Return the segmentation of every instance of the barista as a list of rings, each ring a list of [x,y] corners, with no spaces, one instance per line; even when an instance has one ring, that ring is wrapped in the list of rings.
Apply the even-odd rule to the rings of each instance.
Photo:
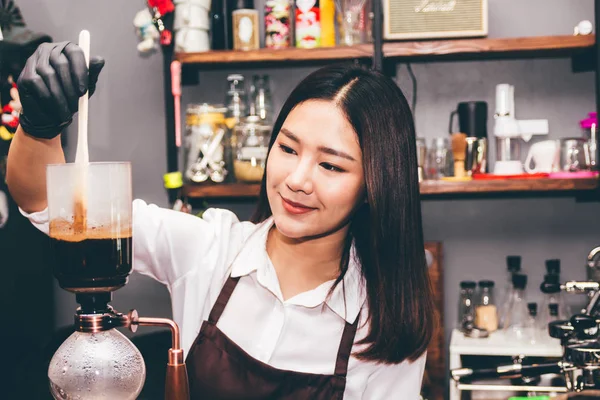
[[[171,293],[174,318],[182,330],[182,346],[187,356],[191,395],[195,398],[418,399],[425,362],[425,352],[433,330],[433,306],[424,257],[413,121],[405,97],[390,78],[356,65],[326,67],[308,76],[289,96],[275,124],[257,210],[251,222],[240,222],[230,210],[209,209],[199,218],[135,200],[133,205],[134,245],[134,269],[165,284]],[[23,107],[22,121],[10,148],[7,180],[11,192],[23,212],[41,231],[48,232],[45,165],[65,162],[59,135],[71,122],[81,96],[88,90],[92,95],[104,61],[93,57],[87,70],[80,47],[70,43],[42,44],[29,60],[18,81]]]

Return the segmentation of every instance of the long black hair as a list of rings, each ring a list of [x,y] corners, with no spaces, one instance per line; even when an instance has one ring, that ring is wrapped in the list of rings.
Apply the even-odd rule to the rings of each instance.
[[[294,107],[308,100],[333,100],[353,127],[362,150],[367,201],[352,216],[347,243],[353,241],[367,288],[369,334],[360,342],[368,346],[356,356],[363,359],[396,364],[406,359],[415,360],[424,353],[435,329],[431,288],[427,271],[422,230],[414,122],[409,106],[401,90],[391,79],[380,73],[355,64],[330,66],[320,69],[306,77],[292,92],[283,106],[275,123],[269,145],[270,151],[285,120]],[[256,224],[273,215],[266,194],[266,172],[262,181],[257,209],[252,219]],[[341,273],[336,282],[340,282],[347,269],[350,246],[347,245],[340,267]]]

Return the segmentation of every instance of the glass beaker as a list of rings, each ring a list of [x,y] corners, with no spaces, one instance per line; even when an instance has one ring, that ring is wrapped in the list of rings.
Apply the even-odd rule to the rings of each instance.
[[[522,274],[513,274],[512,278],[513,290],[509,299],[509,311],[505,317],[505,325],[504,329],[510,339],[514,339],[520,341],[527,340],[527,323],[529,315],[527,304],[525,297],[525,290],[527,283],[527,276]]]
[[[340,44],[349,46],[362,43],[364,42],[364,34],[365,24],[361,22],[361,14],[364,8],[365,0],[336,0],[336,4],[339,15],[340,22],[339,26],[340,34]]]
[[[47,165],[47,192],[49,220],[49,231],[54,257],[54,274],[63,289],[77,293],[111,292],[125,285],[132,268],[132,209],[131,164],[126,162],[99,162],[80,165],[73,163]]]
[[[445,176],[450,176],[450,169],[451,157],[449,157],[449,146],[448,139],[444,137],[439,137],[432,140],[432,145],[428,152],[427,170],[426,177],[428,179],[439,179]]]

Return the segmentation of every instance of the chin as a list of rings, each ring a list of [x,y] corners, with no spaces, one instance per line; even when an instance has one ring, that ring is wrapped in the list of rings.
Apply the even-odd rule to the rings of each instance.
[[[304,221],[296,220],[292,217],[286,215],[274,214],[274,223],[277,229],[282,235],[291,239],[300,239],[314,236],[318,236],[318,230],[314,224],[312,224],[308,221]]]

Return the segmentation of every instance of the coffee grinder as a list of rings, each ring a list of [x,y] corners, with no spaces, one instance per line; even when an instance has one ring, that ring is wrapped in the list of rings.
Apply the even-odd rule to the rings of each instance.
[[[533,135],[547,135],[549,130],[548,127],[548,120],[517,120],[515,116],[514,86],[507,84],[500,84],[496,86],[496,107],[494,133],[496,137],[496,161],[494,167],[494,174],[499,175],[518,175],[523,174],[523,164],[521,160],[521,141],[529,142]]]
[[[171,328],[172,346],[168,353],[165,398],[173,400],[189,400],[188,378],[177,324],[169,319],[139,317],[135,309],[126,314],[119,313],[110,306],[112,293],[125,285],[132,268],[132,208],[131,167],[129,163],[50,164],[47,169],[48,210],[50,223],[49,232],[55,255],[54,275],[63,289],[74,293],[80,306],[74,315],[75,331],[58,349],[51,360],[48,372],[51,393],[55,399],[136,399],[144,385],[146,370],[142,355],[129,339],[115,328],[123,327],[135,332],[138,326],[162,326]]]

